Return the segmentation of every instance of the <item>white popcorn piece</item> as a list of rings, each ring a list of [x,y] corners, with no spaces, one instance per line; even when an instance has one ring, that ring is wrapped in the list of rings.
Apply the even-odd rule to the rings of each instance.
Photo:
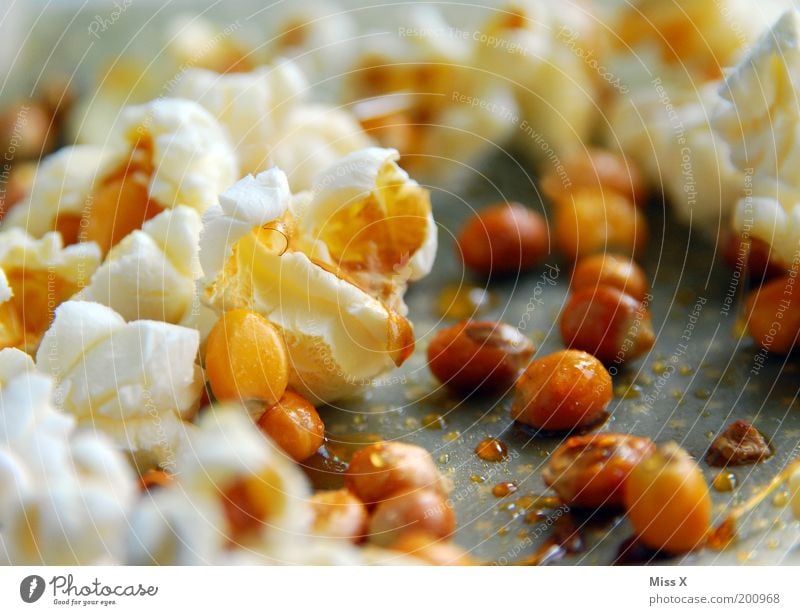
[[[599,116],[599,77],[583,56],[597,48],[596,24],[574,3],[552,3],[545,0],[515,0],[500,8],[488,22],[480,26],[475,57],[480,66],[494,76],[493,83],[512,84],[520,109],[520,120],[516,133],[516,143],[538,161],[546,160],[551,151],[557,154],[572,150],[587,142]]]
[[[254,174],[269,167],[269,156],[275,137],[293,107],[306,103],[308,86],[303,74],[293,62],[277,60],[274,64],[257,69],[251,72],[222,74],[202,69],[190,69],[182,74],[175,88],[176,95],[199,103],[216,118],[225,129],[236,152],[242,174]]]
[[[164,32],[164,47],[159,56],[167,71],[174,73],[182,71],[187,67],[200,68],[221,72],[246,70],[256,62],[254,46],[250,44],[239,20],[230,23],[218,24],[202,15],[194,13],[183,13],[177,15],[167,22]]]
[[[398,165],[399,155],[395,149],[367,148],[344,157],[319,174],[315,179],[310,200],[299,216],[297,243],[302,246],[311,240],[318,249],[307,248],[309,253],[345,270],[364,288],[371,291],[373,295],[405,314],[407,310],[401,300],[406,281],[420,280],[432,270],[438,245],[436,225],[432,213],[429,194]]]
[[[658,76],[668,81],[668,74],[685,81],[685,85],[699,87],[704,83],[721,77],[724,69],[736,63],[746,48],[768,27],[775,15],[775,5],[789,4],[784,0],[762,2],[755,4],[746,0],[715,0],[711,1],[677,0],[666,2],[659,0],[636,0],[620,3],[612,19],[609,29],[615,50],[613,58],[606,58],[615,69],[617,59],[625,55],[632,59],[646,57],[657,58],[664,67],[657,72],[649,65],[650,80]]]
[[[354,19],[350,12],[336,3],[325,0],[295,0],[275,8],[277,10],[263,13],[270,18],[265,25],[265,51],[270,58],[289,57],[300,66],[305,73],[312,77],[315,81],[341,74],[342,66],[346,66],[356,49],[354,41],[358,38]]]
[[[366,134],[354,116],[346,110],[318,103],[314,104],[309,103],[292,108],[281,125],[282,129],[274,138],[275,144],[270,153],[270,162],[287,173],[292,188],[295,192],[311,188],[315,176],[343,156],[373,145],[372,141]]]
[[[745,176],[729,162],[729,147],[713,130],[710,121],[721,101],[717,93],[717,83],[711,82],[698,90],[690,89],[660,79],[649,87],[644,87],[616,100],[608,111],[609,129],[605,140],[611,149],[619,148],[640,166],[651,185],[659,187],[668,198],[670,204],[681,220],[712,230],[727,222],[745,186]]]
[[[226,563],[231,550],[261,551],[280,554],[293,544],[307,544],[313,515],[309,504],[310,490],[306,477],[256,426],[243,407],[223,407],[205,409],[186,448],[177,463],[174,484],[150,494],[141,500],[133,515],[128,543],[127,562],[131,564],[175,564]],[[236,520],[245,521],[244,527]]]
[[[80,225],[80,220],[87,208],[87,200],[90,194],[96,174],[108,161],[109,153],[98,146],[88,145],[79,145],[60,149],[43,160],[36,171],[34,182],[30,191],[23,201],[11,209],[3,221],[4,227],[20,227],[34,237],[40,237],[50,231],[58,230],[65,236],[72,235],[67,242],[73,244]]]
[[[20,228],[13,227],[0,233],[0,269],[3,273],[0,289],[0,347],[15,346],[31,352],[35,351],[41,336],[51,320],[53,310],[87,284],[100,261],[100,251],[95,243],[77,244],[65,247],[59,232],[48,232],[38,239],[33,238]]]
[[[180,205],[170,210],[166,210],[145,223],[141,230],[134,231],[112,248],[102,265],[96,270],[89,283],[76,298],[81,300],[98,302],[110,307],[128,321],[142,319],[163,321],[180,325],[191,318],[191,312],[195,307],[195,281],[200,278],[201,272],[198,258],[199,238],[202,224],[199,214],[191,208]]]
[[[236,180],[238,173],[236,157],[227,136],[215,118],[196,102],[175,98],[160,98],[144,104],[125,108],[113,126],[113,132],[109,140],[112,147],[120,152],[99,175],[101,179],[125,166],[128,158],[135,148],[144,143],[148,148],[153,170],[149,182],[149,197],[164,209],[184,204],[201,213],[216,201],[217,195]]]
[[[399,21],[402,25],[393,32],[378,32],[382,44],[377,47],[371,34],[365,37],[342,94],[371,135],[387,147],[396,147],[404,155],[404,164],[417,177],[427,181],[452,185],[474,173],[490,154],[503,151],[504,144],[515,134],[520,122],[520,113],[511,83],[497,78],[495,69],[485,70],[474,38],[465,39],[459,30],[445,21],[440,11],[430,5],[415,5],[404,9]]]
[[[201,70],[190,70],[183,75],[175,90],[179,95],[198,102],[217,118],[227,132],[236,150],[242,174],[254,174],[274,166],[280,167],[288,176],[293,190],[298,191],[310,188],[313,176],[342,155],[369,146],[371,142],[353,116],[342,109],[308,101],[308,84],[297,66],[291,61],[279,60],[271,65],[248,73],[219,74]]]
[[[53,386],[52,379],[36,371],[32,359],[18,349],[0,350],[0,561],[15,565],[62,565],[91,564],[120,560],[123,547],[122,535],[137,489],[133,474],[126,461],[103,435],[74,432],[74,419],[54,408],[51,401]]]
[[[397,152],[375,148],[352,154],[318,176],[313,192],[292,198],[285,175],[276,169],[240,181],[220,197],[220,204],[205,213],[200,255],[204,275],[205,300],[219,312],[240,308],[256,310],[281,330],[289,350],[291,387],[316,403],[332,401],[352,394],[406,359],[413,344],[413,330],[404,317],[403,293],[407,280],[420,278],[430,270],[436,247],[436,235],[427,194],[396,165]]]
[[[747,232],[771,245],[773,259],[788,265],[800,259],[800,188],[795,171],[800,161],[800,149],[796,145],[800,127],[800,109],[797,104],[797,93],[800,86],[800,14],[793,9],[785,13],[729,75],[718,91],[727,102],[716,115],[715,126],[731,149],[731,160],[735,167],[753,178],[750,194],[737,203],[733,226],[740,232]]]
[[[92,427],[107,434],[122,448],[134,454],[143,464],[158,463],[166,467],[172,464],[184,443],[189,426],[184,421],[192,418],[197,408],[203,387],[198,367],[195,363],[199,342],[198,332],[181,326],[148,320],[128,322],[110,308],[97,303],[69,300],[57,309],[54,322],[43,338],[36,357],[38,369],[55,377],[56,397],[65,411],[76,417],[79,426]]]

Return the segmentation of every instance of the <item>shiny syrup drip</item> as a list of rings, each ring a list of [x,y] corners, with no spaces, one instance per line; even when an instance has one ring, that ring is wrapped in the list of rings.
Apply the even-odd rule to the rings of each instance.
[[[466,284],[445,286],[440,293],[437,302],[437,307],[440,315],[448,319],[461,320],[476,317],[489,311],[496,303],[495,297],[487,289],[477,286]]]
[[[516,492],[518,488],[516,484],[512,482],[503,482],[496,485],[492,488],[492,494],[498,498],[502,498],[512,494]]]
[[[476,447],[475,452],[481,460],[491,462],[498,462],[506,460],[508,457],[508,450],[506,444],[495,438],[486,438],[479,443]]]

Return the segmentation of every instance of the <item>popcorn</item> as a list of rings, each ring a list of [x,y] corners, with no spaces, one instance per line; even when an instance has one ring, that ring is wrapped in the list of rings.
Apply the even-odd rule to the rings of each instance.
[[[350,13],[337,4],[321,0],[293,0],[270,13],[269,23],[265,25],[270,33],[265,36],[265,50],[269,57],[289,57],[316,80],[340,74],[341,67],[345,66],[354,52],[353,40],[357,38],[354,21]]]
[[[270,66],[248,73],[221,75],[207,71],[191,70],[186,72],[177,86],[177,94],[197,101],[218,119],[227,132],[236,149],[242,173],[256,173],[272,166],[279,166],[288,174],[293,190],[310,189],[312,176],[342,155],[370,145],[370,140],[350,114],[340,109],[307,101],[308,84],[295,63],[281,60]]]
[[[215,202],[217,194],[234,182],[238,174],[236,159],[226,135],[215,119],[199,105],[192,101],[173,98],[161,98],[142,105],[125,108],[114,128],[113,143],[127,154],[139,147],[145,147],[148,151],[152,173],[148,183],[148,196],[163,209],[185,204],[201,213]],[[110,173],[115,170],[113,163],[106,166]]]
[[[4,271],[0,285],[0,348],[15,347],[34,352],[41,336],[50,323],[54,309],[85,285],[100,261],[99,250],[95,244],[89,243],[64,247],[60,234],[56,232],[49,232],[39,239],[34,239],[19,228],[11,228],[0,233],[0,270]]]
[[[76,417],[79,426],[91,426],[109,435],[120,447],[133,453],[143,464],[156,463],[166,466],[172,464],[186,437],[187,425],[184,421],[192,418],[198,406],[203,384],[195,360],[200,342],[197,331],[167,323],[143,320],[128,323],[111,308],[93,302],[69,301],[57,308],[54,322],[43,338],[36,357],[38,369],[52,375],[57,382],[56,397],[66,412]]]
[[[127,526],[127,515],[136,493],[134,477],[125,460],[104,437],[89,433],[75,433],[73,419],[55,409],[51,403],[52,379],[36,371],[31,358],[18,349],[0,350],[0,561],[15,565],[59,565],[92,564],[117,560],[121,556],[123,528]]]
[[[250,70],[254,62],[253,51],[240,35],[240,25],[238,20],[222,28],[207,18],[196,14],[179,14],[168,23],[165,32],[164,55],[167,59],[166,66],[174,72],[181,72],[187,67],[201,68],[221,72],[228,72]]]
[[[241,307],[259,312],[283,332],[290,356],[290,387],[318,404],[347,396],[406,359],[413,343],[412,328],[402,315],[406,310],[401,298],[407,280],[420,278],[430,270],[437,241],[427,194],[396,165],[397,152],[373,148],[352,154],[318,176],[313,191],[292,197],[285,174],[276,169],[242,180],[220,196],[220,204],[206,212],[200,252],[207,303],[220,312]]]
[[[610,147],[618,147],[640,165],[650,184],[658,186],[668,198],[673,209],[684,222],[691,222],[710,229],[717,228],[728,219],[744,189],[745,177],[730,163],[728,147],[711,128],[710,120],[721,101],[717,93],[717,84],[712,82],[698,90],[672,86],[659,80],[655,85],[634,91],[627,97],[619,97],[608,112],[610,129],[605,139]]]
[[[800,243],[800,190],[795,171],[800,160],[800,151],[795,144],[800,125],[800,113],[796,97],[800,82],[800,16],[794,9],[783,15],[771,30],[765,34],[744,60],[729,74],[718,92],[727,102],[716,115],[715,125],[731,150],[731,161],[736,168],[753,176],[751,194],[737,203],[733,224],[735,228],[771,245],[773,259],[787,265],[797,262]]]
[[[148,319],[180,324],[191,318],[195,295],[195,282],[201,274],[197,252],[201,227],[201,217],[191,208],[181,205],[165,211],[145,223],[141,230],[134,231],[112,249],[89,283],[76,298],[86,301],[94,301],[112,308],[126,320]]]
[[[259,431],[244,409],[233,406],[206,409],[203,413],[184,453],[178,458],[174,485],[155,491],[142,500],[132,516],[132,532],[128,539],[128,564],[175,564],[222,563],[228,549],[243,549],[279,553],[293,543],[307,544],[312,515],[308,501],[310,489],[306,478],[293,462],[283,455],[278,447]]]
[[[108,152],[97,146],[87,145],[79,145],[61,149],[43,160],[36,172],[33,186],[25,199],[12,209],[3,221],[4,228],[20,227],[34,237],[40,237],[50,231],[59,230],[66,244],[77,243],[80,230],[80,222],[87,206],[87,202],[97,171],[107,163],[109,156]]]
[[[191,444],[179,458],[173,485],[153,490],[141,499],[132,514],[127,543],[126,563],[133,565],[159,564],[163,565],[222,564],[318,565],[419,564],[413,557],[372,547],[357,548],[346,541],[331,541],[314,536],[311,530],[313,514],[309,500],[311,491],[307,478],[280,450],[275,443],[258,430],[244,408],[233,406],[219,406],[204,410],[195,433],[191,435]]]
[[[130,233],[141,228],[144,222],[166,209],[185,204],[201,213],[214,201],[218,193],[233,182],[237,175],[237,166],[234,154],[221,127],[202,107],[191,101],[176,99],[158,99],[147,104],[128,108],[122,112],[112,139],[113,149],[118,152],[99,172],[90,199],[90,206],[82,220],[80,237],[81,241],[95,241],[104,253]]]
[[[675,0],[668,2],[661,0],[637,0],[618,10],[616,23],[612,24],[613,37],[620,54],[628,56],[642,52],[651,52],[666,64],[674,67],[677,72],[686,74],[697,87],[703,82],[717,79],[722,76],[722,70],[735,63],[746,46],[759,35],[765,24],[761,14],[764,9],[758,9],[748,0]]]
[[[363,289],[405,316],[407,309],[402,300],[406,282],[420,280],[432,270],[437,248],[437,229],[432,213],[428,192],[413,180],[396,163],[399,157],[394,149],[368,148],[346,156],[317,176],[312,192],[313,196],[308,205],[297,212],[298,224],[297,245],[320,260],[342,269]]]
[[[409,26],[399,28],[397,37],[387,38],[385,31],[380,33],[382,44],[377,51],[371,36],[364,38],[365,49],[356,60],[344,93],[354,101],[353,110],[369,134],[388,147],[397,147],[405,157],[404,163],[416,175],[431,181],[454,183],[469,173],[512,136],[519,121],[519,109],[509,83],[493,78],[494,71],[484,71],[473,38],[466,39],[444,21],[439,11],[428,5],[408,7],[401,19]]]
[[[555,154],[576,148],[587,142],[598,119],[598,76],[583,56],[597,48],[596,24],[576,5],[571,3],[552,3],[545,0],[514,0],[498,10],[493,18],[479,28],[481,34],[475,54],[479,66],[495,76],[494,82],[512,84],[521,110],[516,142],[536,160],[544,160],[552,150]]]
[[[298,191],[311,188],[315,176],[323,169],[327,168],[343,156],[373,145],[372,140],[367,136],[354,116],[345,110],[322,104],[306,104],[293,107],[282,124],[282,131],[275,136],[275,145],[269,154],[272,163],[286,172],[293,190]]]

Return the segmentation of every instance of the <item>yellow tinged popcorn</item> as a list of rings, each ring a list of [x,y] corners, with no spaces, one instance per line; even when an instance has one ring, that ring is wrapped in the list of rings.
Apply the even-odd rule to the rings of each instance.
[[[800,121],[800,110],[797,105],[798,71],[800,64],[800,12],[791,8],[758,41],[739,64],[727,73],[724,83],[719,86],[719,93],[725,102],[714,112],[714,126],[730,148],[730,160],[737,169],[751,178],[746,197],[742,196],[736,205],[733,217],[733,227],[740,232],[744,232],[771,245],[771,259],[787,266],[795,261],[800,232],[800,190],[796,170],[800,156],[800,150],[796,145],[796,135]]]
[[[238,174],[236,157],[226,135],[215,119],[197,103],[188,100],[160,98],[145,104],[126,107],[115,122],[108,142],[113,155],[108,156],[98,171],[81,220],[79,240],[96,242],[104,254],[130,233],[162,211],[180,205],[188,206],[201,213],[213,203],[218,193],[233,182]]]
[[[61,236],[55,232],[46,233],[41,239],[34,239],[19,228],[10,228],[0,234],[0,329],[0,348],[15,347],[34,353],[41,337],[52,321],[55,309],[84,286],[99,263],[100,255],[96,245],[86,244],[63,247]]]
[[[413,333],[402,298],[407,282],[428,274],[436,251],[436,230],[427,193],[396,165],[397,152],[370,147],[347,156],[317,175],[312,192],[291,195],[286,176],[276,169],[243,179],[220,196],[220,204],[206,212],[199,256],[204,273],[204,300],[220,313],[240,309],[257,312],[278,328],[289,353],[289,387],[315,403],[331,401],[355,392],[395,366],[402,364],[413,349]]]

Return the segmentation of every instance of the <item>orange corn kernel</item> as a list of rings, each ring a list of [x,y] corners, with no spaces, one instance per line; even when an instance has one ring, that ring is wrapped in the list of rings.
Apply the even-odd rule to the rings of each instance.
[[[288,455],[297,462],[302,461],[313,455],[322,446],[324,439],[324,424],[313,405],[303,397],[291,391],[286,391],[278,402],[267,409],[258,421],[258,426],[266,434]]]
[[[652,549],[661,550],[671,553],[682,553],[690,551],[702,544],[711,528],[712,504],[706,481],[700,469],[687,453],[676,444],[671,442],[661,446],[651,455],[634,467],[625,483],[625,503],[630,521],[642,542]]]
[[[153,170],[150,158],[151,154],[147,146],[141,145],[134,149],[128,162],[115,173],[103,180],[92,194],[89,207],[85,213],[82,223],[81,241],[96,241],[104,255],[117,243],[131,232],[141,228],[143,223],[162,211],[162,207],[149,198],[149,184]],[[65,221],[66,230],[71,231],[71,223]]]
[[[225,313],[215,325],[208,337],[205,356],[205,368],[214,396],[221,401],[257,399],[273,405],[284,395],[288,382],[288,356],[285,344],[276,327],[258,313],[244,309],[236,309]]]

